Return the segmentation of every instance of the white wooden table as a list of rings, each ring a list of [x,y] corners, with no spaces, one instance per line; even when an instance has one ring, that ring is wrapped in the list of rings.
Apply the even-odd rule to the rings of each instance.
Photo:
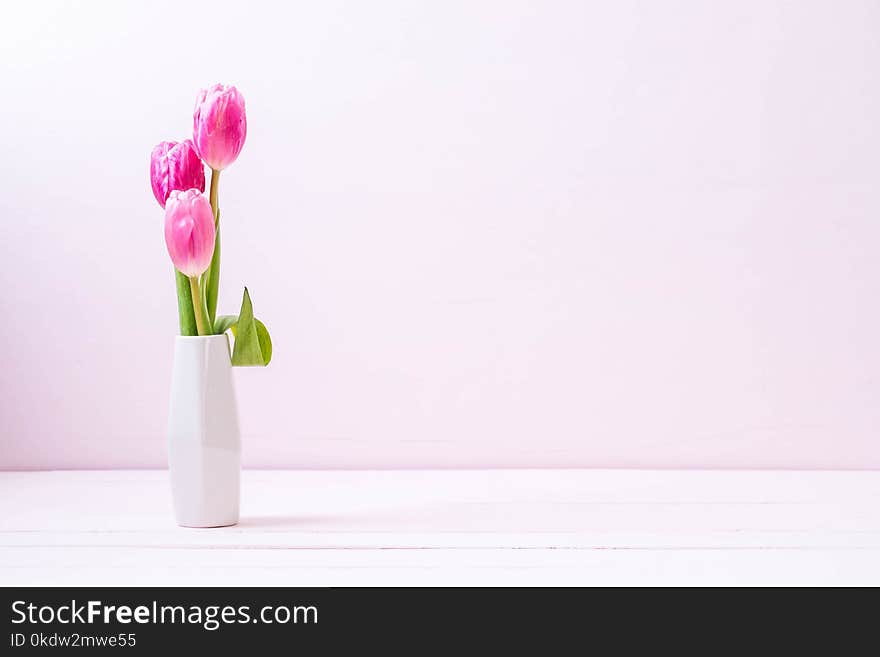
[[[242,476],[242,523],[230,529],[179,529],[172,520],[166,471],[132,471],[0,473],[0,585],[599,585],[783,585],[880,584],[880,472],[520,470],[465,471],[247,471]]]

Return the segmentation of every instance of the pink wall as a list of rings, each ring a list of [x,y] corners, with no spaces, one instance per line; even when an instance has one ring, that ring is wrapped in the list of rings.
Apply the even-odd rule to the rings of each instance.
[[[221,310],[235,312],[245,282],[275,339],[275,360],[267,370],[237,370],[246,462],[253,466],[332,467],[495,466],[880,467],[880,20],[877,2],[496,2],[307,3],[289,8],[214,2],[197,11],[156,3],[18,3],[0,26],[3,154],[0,191],[3,255],[2,427],[0,468],[150,467],[163,465],[170,360],[176,320],[172,277],[147,176],[147,154],[156,141],[187,136],[196,89],[217,80],[236,83],[247,97],[250,130],[243,154],[223,179],[224,265]]]

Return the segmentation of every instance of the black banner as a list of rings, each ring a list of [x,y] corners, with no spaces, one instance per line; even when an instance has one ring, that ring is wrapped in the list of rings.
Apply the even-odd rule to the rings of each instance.
[[[578,646],[580,653],[611,639],[618,651],[648,645],[679,648],[709,633],[728,647],[758,634],[766,649],[773,634],[782,639],[781,647],[823,626],[829,627],[829,609],[841,610],[840,604],[816,607],[809,595],[791,591],[608,589],[241,588],[1,588],[3,628],[0,654],[11,655],[36,651],[112,652],[155,655],[168,649],[245,650],[262,647],[318,650],[317,654],[341,654],[342,648],[395,648],[413,655],[442,646],[469,654],[475,638],[487,645],[534,646],[536,654],[563,654]],[[810,623],[811,616],[824,625]]]

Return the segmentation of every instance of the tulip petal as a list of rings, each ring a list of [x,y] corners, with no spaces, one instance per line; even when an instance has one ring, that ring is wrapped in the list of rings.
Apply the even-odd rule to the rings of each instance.
[[[234,162],[242,150],[247,135],[247,124],[244,98],[235,87],[217,84],[207,89],[201,90],[197,96],[193,117],[193,144],[200,157],[213,169],[219,171],[224,169]]]
[[[189,277],[200,276],[208,267],[212,259],[215,241],[215,230],[212,210],[209,202],[199,190],[191,189],[184,192],[175,191],[170,194],[166,205],[165,238],[168,252],[177,270]]]

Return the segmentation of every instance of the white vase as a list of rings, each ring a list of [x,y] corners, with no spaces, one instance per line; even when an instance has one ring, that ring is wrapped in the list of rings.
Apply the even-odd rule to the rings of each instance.
[[[240,439],[228,337],[224,334],[212,336],[178,336],[175,343],[168,432],[169,462],[174,509],[177,523],[185,527],[219,527],[237,524],[239,517],[240,480]]]

